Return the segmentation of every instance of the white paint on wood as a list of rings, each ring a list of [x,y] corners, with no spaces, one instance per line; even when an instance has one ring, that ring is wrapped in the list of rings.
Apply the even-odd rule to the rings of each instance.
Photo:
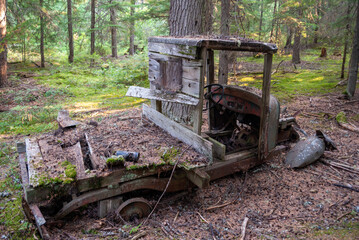
[[[210,160],[211,164],[213,160],[213,154],[212,150],[213,144],[199,135],[184,127],[178,123],[168,118],[162,114],[151,108],[145,104],[143,104],[143,115],[174,137],[193,147],[195,150],[204,155]]]
[[[160,90],[151,89],[143,88],[144,87],[130,86],[126,94],[126,96],[136,97],[141,98],[170,102],[187,104],[188,105],[192,105],[196,106],[199,102],[199,100],[195,98],[182,94],[178,93],[170,94]]]

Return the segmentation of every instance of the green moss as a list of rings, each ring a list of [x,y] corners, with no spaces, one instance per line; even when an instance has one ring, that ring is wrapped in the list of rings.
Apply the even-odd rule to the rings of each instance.
[[[179,153],[180,152],[178,148],[171,146],[170,148],[166,147],[165,147],[160,150],[160,156],[164,163],[169,164],[174,164],[174,161],[176,157]]]
[[[125,161],[124,157],[120,155],[121,156],[116,156],[114,155],[106,159],[106,164],[108,167],[119,166],[124,166]]]
[[[346,116],[344,112],[339,112],[336,116],[336,121],[339,123],[347,123],[348,121]]]
[[[65,178],[64,183],[68,183],[68,180],[74,180],[76,178],[77,174],[76,170],[76,166],[72,164],[68,161],[64,161],[61,165],[65,168],[65,176],[71,179],[66,179]]]

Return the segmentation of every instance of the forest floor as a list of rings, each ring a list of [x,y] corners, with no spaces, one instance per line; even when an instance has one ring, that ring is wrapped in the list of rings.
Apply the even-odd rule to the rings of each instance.
[[[211,182],[207,189],[193,189],[189,192],[166,195],[147,224],[139,227],[139,222],[126,223],[114,221],[111,217],[100,219],[96,216],[96,204],[91,204],[86,208],[82,208],[69,216],[67,223],[60,228],[54,228],[50,230],[57,239],[116,239],[120,238],[137,239],[139,235],[144,239],[240,239],[243,221],[247,216],[246,239],[359,239],[359,193],[349,189],[333,185],[334,181],[359,186],[358,174],[326,165],[321,160],[303,169],[294,170],[284,166],[286,151],[268,162],[250,170],[246,173],[239,173]],[[69,82],[71,77],[64,76],[64,72],[43,72],[26,70],[22,68],[12,74],[12,87],[1,91],[0,129],[0,238],[5,239],[18,238],[37,239],[35,226],[27,221],[21,209],[21,199],[22,191],[15,145],[26,136],[48,131],[56,127],[55,119],[58,110],[65,106],[72,112],[72,117],[78,120],[90,118],[99,121],[105,116],[116,113],[123,113],[127,107],[137,107],[143,100],[131,100],[123,97],[125,89],[121,88],[106,95],[109,87],[104,85],[102,90],[96,90],[96,86],[106,83],[94,80],[89,82],[90,96],[84,96],[75,91],[77,83]],[[359,127],[359,94],[350,102],[341,98],[343,87],[334,88],[340,80],[333,75],[338,73],[332,66],[339,66],[338,59],[317,60],[315,56],[308,56],[301,66],[294,66],[285,61],[281,65],[278,72],[273,75],[273,93],[280,99],[282,109],[286,109],[287,115],[295,115],[299,126],[311,136],[318,128],[325,133],[337,144],[338,150],[331,152],[326,152],[322,159],[332,159],[338,162],[359,168],[359,134],[340,127],[336,121],[336,116],[340,111],[345,114],[349,122]],[[245,82],[252,86],[260,85],[261,74],[240,75],[232,79],[232,83]],[[254,72],[262,68],[257,59],[251,58],[238,70]],[[148,195],[151,200],[156,201],[160,193]],[[273,65],[274,70],[281,60],[280,58]],[[67,87],[62,87],[61,82],[67,81]]]

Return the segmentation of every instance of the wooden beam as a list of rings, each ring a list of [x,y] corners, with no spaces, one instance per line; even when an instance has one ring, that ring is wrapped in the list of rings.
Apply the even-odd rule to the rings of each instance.
[[[105,167],[105,164],[99,159],[92,146],[90,137],[88,133],[85,133],[85,137],[89,150],[90,155],[90,159],[93,169],[100,169]]]
[[[214,54],[213,50],[209,49],[208,51],[207,64],[207,85],[214,84]],[[213,125],[215,120],[214,117],[214,109],[213,107],[214,105],[215,104],[208,100],[208,129],[211,130],[212,130],[212,125]],[[210,88],[207,88],[207,91],[210,91]]]
[[[203,105],[204,89],[203,91],[204,84],[204,80],[206,76],[207,66],[206,62],[207,56],[207,50],[206,48],[202,48],[201,51],[201,58],[204,63],[202,69],[200,77],[199,86],[199,103],[194,111],[193,116],[193,131],[199,135],[201,135],[202,121]]]
[[[213,154],[212,150],[213,144],[199,135],[193,132],[187,128],[172,120],[168,118],[162,114],[144,104],[143,105],[143,115],[145,116],[153,122],[158,126],[163,129],[171,135],[176,138],[191,146],[195,149],[200,153],[204,155],[212,162],[213,160]]]
[[[189,105],[194,105],[194,106],[198,105],[199,101],[198,99],[182,94],[179,93],[169,94],[163,91],[159,90],[153,90],[146,88],[134,86],[130,86],[126,94],[126,96],[136,97],[154,100],[165,101],[170,102],[181,103]]]
[[[64,153],[65,151],[69,157],[67,160],[71,162],[71,164],[75,165],[77,174],[75,178],[80,179],[86,176],[84,162],[83,156],[82,154],[80,142],[78,142],[74,145],[63,149]]]
[[[66,128],[77,127],[75,126],[79,124],[79,122],[72,120],[69,116],[69,112],[66,110],[60,110],[58,113],[57,121],[60,127],[62,128]]]
[[[263,160],[266,156],[268,153],[268,135],[269,113],[270,91],[271,76],[272,60],[273,54],[271,53],[266,53],[264,57],[264,63],[263,78],[262,89],[261,108],[260,129],[258,149],[258,158],[259,160]]]
[[[29,185],[35,187],[39,185],[39,182],[42,177],[46,177],[47,176],[46,171],[47,169],[44,163],[40,148],[36,140],[27,138],[25,139],[26,147],[27,165],[28,169],[29,181]]]
[[[191,170],[184,170],[186,171],[186,175],[189,180],[198,187],[201,188],[205,188],[209,186],[210,178],[210,176],[204,171],[198,168]]]
[[[167,54],[173,56],[181,57],[191,59],[198,59],[197,47],[193,46],[183,45],[179,44],[161,43],[148,42],[148,50],[152,52],[162,53],[163,54]]]

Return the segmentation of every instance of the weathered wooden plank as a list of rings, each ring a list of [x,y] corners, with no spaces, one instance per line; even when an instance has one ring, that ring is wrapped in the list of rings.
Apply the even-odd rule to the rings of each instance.
[[[78,142],[74,145],[63,149],[67,154],[68,158],[67,160],[72,164],[76,166],[76,171],[77,175],[76,178],[79,179],[83,178],[86,175],[85,170],[86,170],[84,164],[83,156],[82,154],[80,142]]]
[[[204,171],[200,169],[196,168],[197,169],[190,170],[186,170],[186,175],[189,180],[198,187],[201,188],[205,188],[209,186],[210,178],[210,176]]]
[[[47,239],[51,239],[49,234],[45,226],[46,221],[41,212],[38,206],[34,204],[30,204],[29,206],[31,210],[33,217],[34,215],[35,222],[42,238],[42,239],[47,240]]]
[[[130,86],[126,94],[126,96],[137,97],[141,98],[157,100],[171,102],[181,103],[196,106],[199,102],[199,100],[195,98],[182,94],[179,93],[169,94],[163,91],[159,90],[151,90],[146,88],[134,86]]]
[[[26,151],[27,161],[29,180],[29,185],[35,187],[39,185],[39,181],[43,178],[49,177],[46,173],[46,169],[39,146],[36,140],[32,139],[26,138],[25,143],[26,141]]]
[[[261,107],[260,130],[259,136],[258,153],[258,158],[261,160],[265,158],[265,157],[268,153],[268,135],[269,113],[270,91],[271,74],[272,62],[272,58],[273,54],[269,53],[267,53],[264,57],[264,64],[263,77],[262,90]]]
[[[201,134],[202,123],[203,103],[204,92],[203,90],[204,84],[204,80],[206,76],[207,67],[205,63],[201,69],[201,72],[199,82],[199,90],[200,88],[199,95],[199,103],[193,113],[193,131],[199,135]],[[207,50],[206,48],[202,48],[201,51],[201,56],[200,58],[204,61],[206,61],[207,57]]]
[[[169,37],[152,37],[147,40],[152,43],[160,43],[175,44],[192,46],[201,47],[205,47],[209,49],[218,50],[246,51],[253,52],[257,52],[274,53],[278,50],[275,44],[259,42],[254,40],[242,38],[210,38],[196,37],[192,38],[186,37],[179,38]]]
[[[182,78],[194,81],[198,81],[199,82],[201,74],[202,69],[200,68],[202,67],[195,67],[183,66],[182,69],[183,69]]]
[[[85,133],[85,137],[89,150],[90,155],[90,159],[93,169],[97,169],[104,168],[105,166],[102,162],[98,157],[96,153],[95,153],[91,143],[91,138],[88,133]]]
[[[98,217],[102,218],[106,216],[108,213],[115,212],[116,209],[122,204],[123,200],[123,198],[121,197],[114,197],[108,199],[102,200],[98,202]]]
[[[182,92],[195,97],[198,98],[199,98],[200,94],[200,85],[199,81],[194,81],[182,78],[182,88],[181,90]]]
[[[87,204],[102,200],[108,198],[116,196],[121,194],[138,190],[143,189],[148,189],[152,190],[163,191],[166,186],[168,182],[168,178],[146,177],[148,178],[144,178],[126,182],[120,185],[116,188],[104,188],[97,190],[92,191],[83,194],[73,200],[67,204],[56,214],[55,219],[60,219],[64,217],[76,209]],[[174,177],[167,188],[167,192],[174,192],[186,189],[193,185],[185,178],[176,178]]]
[[[39,147],[42,154],[44,165],[46,166],[46,170],[43,170],[48,174],[50,179],[63,178],[65,178],[65,169],[61,164],[67,160],[65,156],[64,152],[60,144],[60,143],[51,144],[50,145],[46,139],[42,139],[38,141]],[[55,162],[53,158],[55,154],[56,156],[56,160]]]
[[[213,50],[209,49],[207,53],[208,54],[207,69],[207,85],[214,84],[214,54]],[[214,103],[211,101],[207,100],[208,106],[208,129],[211,130],[214,128],[212,126],[215,121],[214,118],[214,112],[215,110],[213,106],[214,106]],[[211,88],[209,87],[208,86],[207,91],[210,91]]]
[[[154,52],[171,55],[173,56],[182,57],[190,59],[198,59],[198,54],[197,50],[198,48],[194,46],[183,45],[177,44],[157,43],[149,42],[148,45],[148,50],[152,52]]]
[[[215,157],[221,160],[225,160],[226,151],[226,147],[225,145],[210,137],[208,139],[213,145],[213,151],[214,157]]]
[[[203,65],[203,60],[201,59],[192,60],[194,59],[188,59],[182,58],[182,66],[185,67],[202,67]]]
[[[149,107],[145,104],[143,104],[143,115],[145,116],[157,125],[166,131],[173,136],[177,138],[187,144],[191,146],[195,149],[200,153],[204,155],[212,162],[213,160],[213,152],[212,147],[213,144],[199,135],[184,127],[178,123],[166,117],[162,114]]]
[[[22,183],[23,189],[25,193],[26,188],[29,184],[29,178],[26,166],[26,154],[24,153],[19,153],[19,159],[20,171]]]
[[[60,127],[62,128],[66,128],[77,127],[75,126],[79,124],[79,122],[72,120],[69,116],[69,112],[66,110],[60,110],[58,113],[57,121]]]

